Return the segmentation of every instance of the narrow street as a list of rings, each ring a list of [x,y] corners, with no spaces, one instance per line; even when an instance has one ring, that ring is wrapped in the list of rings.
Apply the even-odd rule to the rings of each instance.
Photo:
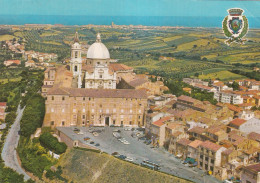
[[[25,106],[23,109],[20,109],[20,105],[19,104],[17,111],[17,115],[16,119],[9,132],[6,139],[1,155],[3,160],[4,160],[5,166],[13,169],[20,174],[22,174],[24,175],[24,179],[26,180],[30,179],[30,178],[22,168],[18,162],[16,148],[17,148],[20,136],[19,137],[18,132],[20,129],[20,121],[22,117]]]

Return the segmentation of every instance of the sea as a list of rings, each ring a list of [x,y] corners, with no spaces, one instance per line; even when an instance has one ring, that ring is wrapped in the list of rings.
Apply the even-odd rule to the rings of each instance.
[[[13,25],[36,24],[52,24],[75,25],[86,25],[90,24],[99,25],[111,25],[112,22],[117,25],[135,25],[158,26],[172,26],[195,27],[222,27],[222,22],[225,17],[206,17],[170,16],[84,16],[75,16],[53,15],[0,15],[0,24],[5,25]],[[249,27],[252,28],[260,28],[260,17],[248,17]]]

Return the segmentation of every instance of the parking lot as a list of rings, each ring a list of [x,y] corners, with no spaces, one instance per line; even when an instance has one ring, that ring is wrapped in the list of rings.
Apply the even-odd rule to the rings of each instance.
[[[85,144],[95,147],[101,150],[110,154],[116,152],[121,155],[127,156],[129,160],[139,164],[144,160],[148,160],[152,162],[160,165],[160,171],[164,172],[183,178],[191,180],[198,183],[214,183],[221,182],[211,176],[205,175],[204,176],[204,172],[196,167],[191,168],[184,165],[181,160],[175,157],[171,154],[161,148],[152,148],[151,149],[152,145],[146,145],[143,140],[139,140],[135,135],[136,133],[140,133],[139,137],[142,136],[142,132],[138,131],[133,132],[132,130],[126,132],[125,129],[120,127],[96,127],[91,129],[84,127],[80,127],[78,131],[74,131],[75,127],[58,127],[58,130],[62,132],[74,140],[78,140]],[[113,133],[119,134],[123,140],[119,141]],[[93,134],[93,130],[98,132]],[[134,138],[130,135],[134,134]],[[119,130],[119,133],[114,131]],[[127,141],[129,143],[123,143]]]

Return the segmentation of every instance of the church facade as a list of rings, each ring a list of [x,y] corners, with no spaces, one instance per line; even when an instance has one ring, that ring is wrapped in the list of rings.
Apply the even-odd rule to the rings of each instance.
[[[114,63],[110,63],[110,55],[108,50],[105,45],[101,42],[101,38],[100,34],[97,34],[96,42],[89,47],[86,60],[84,62],[81,55],[81,48],[78,33],[76,33],[71,49],[71,58],[69,66],[61,66],[56,68],[56,73],[53,85],[49,86],[47,93],[45,93],[46,101],[46,111],[43,126],[57,127],[64,126],[131,126],[135,127],[140,126],[145,126],[145,116],[147,108],[147,94],[145,90],[141,89],[116,89],[121,78],[125,75],[135,75],[132,68],[122,64]],[[43,88],[48,87],[44,85]]]

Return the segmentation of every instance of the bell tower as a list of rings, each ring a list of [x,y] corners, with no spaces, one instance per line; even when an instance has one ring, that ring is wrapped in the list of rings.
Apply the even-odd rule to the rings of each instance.
[[[73,74],[73,77],[76,78],[77,76],[81,76],[82,72],[81,74],[82,70],[81,72],[82,66],[82,62],[81,53],[82,51],[81,46],[79,40],[78,32],[76,32],[74,38],[74,42],[71,47],[71,55],[70,66],[70,70]]]

